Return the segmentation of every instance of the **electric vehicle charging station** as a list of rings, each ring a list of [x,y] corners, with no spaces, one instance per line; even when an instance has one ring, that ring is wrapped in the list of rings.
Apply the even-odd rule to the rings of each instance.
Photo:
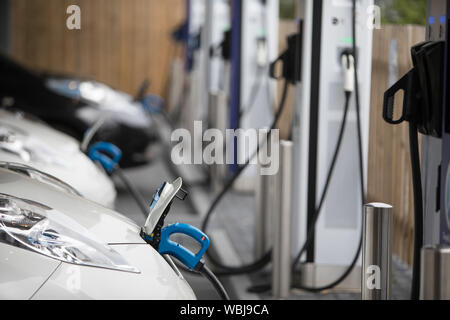
[[[449,186],[449,174],[450,156],[448,152],[448,146],[450,145],[447,103],[448,99],[445,93],[445,89],[448,82],[447,77],[448,73],[445,73],[444,86],[443,121],[442,139],[429,136],[423,136],[422,139],[423,150],[422,155],[422,165],[424,189],[424,204],[425,216],[424,239],[425,245],[450,245]],[[438,1],[428,1],[427,30],[426,34],[427,40],[434,41],[447,41],[448,37],[447,20],[450,2],[445,0]],[[436,195],[440,189],[440,196]]]
[[[297,86],[297,99],[294,122],[293,137],[295,147],[294,156],[294,169],[293,214],[294,224],[293,252],[297,254],[301,245],[305,243],[307,231],[323,189],[335,145],[343,110],[345,94],[344,89],[344,71],[342,65],[342,54],[353,46],[352,29],[352,1],[307,1],[299,1],[299,11],[304,22],[303,65],[302,83]],[[301,280],[303,284],[315,286],[333,281],[339,277],[354,257],[360,243],[362,208],[359,172],[355,169],[359,166],[357,150],[357,119],[353,97],[348,116],[346,132],[334,175],[319,219],[316,225],[315,240],[304,261]],[[368,157],[368,148],[372,44],[372,29],[368,27],[371,12],[367,10],[374,2],[370,0],[357,1],[356,16],[357,51],[360,94],[364,176],[365,182]],[[360,288],[360,268],[356,268],[344,286],[352,288]]]
[[[275,59],[278,53],[278,0],[263,1],[259,0],[241,1],[232,1],[230,6],[226,0],[207,1],[206,8],[205,29],[202,46],[205,54],[210,53],[210,59],[204,60],[208,92],[204,94],[203,99],[208,107],[209,112],[208,116],[211,127],[219,129],[224,133],[226,129],[239,129],[266,127],[273,117],[274,110],[273,103],[276,93],[276,86],[275,81],[269,78],[269,62]],[[218,189],[227,175],[225,166],[215,165],[212,169],[213,185]],[[254,174],[249,170],[238,181],[237,185],[244,190],[254,190]],[[255,150],[245,150],[245,145],[234,146],[242,154],[252,154]],[[236,154],[234,159],[226,159],[230,162],[236,163]],[[236,164],[232,166],[233,173],[238,169]],[[221,59],[217,56],[220,48],[221,52]]]
[[[446,196],[445,192],[446,188],[447,174],[446,165],[443,150],[445,150],[445,143],[448,143],[444,133],[444,138],[440,139],[432,136],[422,136],[422,176],[424,207],[424,245],[435,245],[440,244],[443,239],[443,234],[446,233],[447,220],[445,218],[445,202]],[[426,39],[431,41],[446,40],[447,34],[446,21],[447,11],[447,1],[443,0],[437,1],[428,1],[427,27],[426,32]],[[440,188],[442,190],[441,195],[437,197]],[[440,197],[441,203],[438,203]]]
[[[228,102],[230,82],[230,66],[229,59],[225,58],[230,55],[229,48],[229,36],[226,38],[230,31],[231,25],[231,10],[228,0],[205,0],[205,24],[202,35],[202,48],[204,59],[204,77],[206,90],[203,91],[203,104],[207,110],[208,128],[214,128],[220,130],[224,135],[228,125],[228,121],[229,117],[228,112]],[[220,188],[226,176],[226,166],[218,164],[212,164],[210,171],[211,185],[216,190]]]
[[[205,73],[203,69],[205,64],[203,62],[206,58],[202,49],[201,51],[201,45],[203,29],[205,21],[205,2],[202,0],[186,0],[187,14],[186,22],[187,28],[187,40],[185,58],[185,67],[187,86],[187,90],[185,100],[185,104],[182,110],[182,125],[193,134],[195,133],[194,126],[194,121],[205,119],[206,113],[206,107],[204,106],[203,93],[205,80],[204,79]]]
[[[227,76],[227,70],[226,62],[221,57],[218,52],[223,50],[222,44],[225,39],[225,34],[231,28],[230,11],[230,7],[227,0],[205,0],[205,20],[201,41],[202,54],[205,58],[203,61],[204,65],[203,69],[204,73],[205,86],[208,90],[203,90],[203,105],[210,109],[210,95],[216,95],[221,91],[225,91],[228,86],[229,78]]]
[[[447,170],[448,163],[446,139],[444,132],[448,129],[446,120],[447,104],[446,88],[447,84],[447,43],[448,1],[428,1],[428,12],[427,16],[426,41],[414,45],[411,49],[411,54],[414,67],[396,83],[386,91],[384,99],[383,116],[386,122],[396,125],[405,121],[409,122],[412,177],[414,196],[414,255],[412,289],[412,299],[448,299],[450,292],[447,279],[449,274],[447,264],[449,253],[448,249],[447,186]],[[403,110],[400,116],[395,115],[395,96],[402,89],[404,93],[403,104]],[[418,136],[420,132],[422,139],[422,162],[419,156],[419,147]]]
[[[450,288],[448,284],[449,271],[447,262],[449,254],[450,234],[450,126],[448,90],[449,86],[448,57],[448,27],[450,12],[450,1],[446,0],[428,1],[428,7],[426,37],[428,41],[445,41],[443,61],[444,68],[442,82],[442,138],[426,135],[422,136],[422,181],[424,192],[424,246],[421,257],[421,273],[420,298],[427,300],[447,300],[450,296]]]
[[[449,75],[448,70],[445,70],[444,83],[444,88],[443,119],[442,159],[441,170],[441,194],[440,198],[441,226],[440,228],[441,244],[450,245],[450,150],[450,111],[448,107],[449,103],[448,91],[449,85]],[[440,4],[439,27],[430,25],[429,28],[434,30],[432,32],[439,32],[440,40],[446,40],[446,53],[445,60],[448,66],[448,26],[450,14],[450,1],[438,1],[443,4]],[[432,6],[437,6],[436,2],[433,2]]]
[[[230,117],[229,122],[229,129],[236,129],[263,128],[272,122],[274,111],[274,103],[276,95],[276,81],[269,78],[269,70],[270,62],[274,61],[278,55],[279,0],[250,0],[246,1],[232,0],[231,57]],[[255,168],[248,168],[236,183],[236,187],[243,190],[254,190],[255,182]],[[243,143],[235,146],[235,159],[227,159],[234,164],[231,169],[235,174],[237,170],[237,154],[251,155],[257,150],[248,150],[245,140]]]

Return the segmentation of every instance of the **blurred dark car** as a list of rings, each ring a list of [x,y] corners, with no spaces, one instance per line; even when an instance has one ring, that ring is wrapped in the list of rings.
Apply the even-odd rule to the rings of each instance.
[[[148,160],[146,153],[147,147],[156,140],[157,135],[152,129],[152,120],[149,112],[144,107],[142,101],[145,90],[145,85],[141,89],[138,97],[134,98],[129,95],[92,80],[61,75],[40,73],[30,70],[14,61],[8,57],[0,54],[0,99],[2,107],[26,112],[38,117],[53,127],[72,136],[80,141],[84,141],[87,131],[91,128],[101,124],[93,137],[89,142],[104,141],[110,142],[118,146],[123,152],[121,166],[125,168],[146,164]]]

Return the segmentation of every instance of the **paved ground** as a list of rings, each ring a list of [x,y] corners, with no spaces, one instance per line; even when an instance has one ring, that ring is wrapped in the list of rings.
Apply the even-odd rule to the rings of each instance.
[[[249,195],[242,195],[230,193],[218,207],[211,225],[212,229],[219,226],[223,227],[231,240],[234,248],[243,262],[248,262],[252,261],[253,238],[249,230],[253,230],[253,197]],[[160,160],[146,167],[126,171],[127,175],[141,192],[150,203],[154,193],[163,181],[173,181],[175,177],[164,161]],[[409,268],[394,258],[393,275],[393,299],[408,299],[409,293],[409,286],[411,279],[411,272]],[[200,227],[201,216],[194,208],[189,201],[175,201],[170,214],[167,219],[167,223],[180,222],[187,223]],[[139,225],[143,225],[146,217],[140,212],[134,201],[118,181],[119,192],[116,204],[117,211],[121,212],[136,221]],[[315,300],[313,299],[337,300],[360,299],[360,293],[338,293],[312,294],[294,291],[290,299]],[[184,274],[196,293],[199,299],[218,299],[216,293],[207,281],[200,277]],[[264,273],[253,277],[254,284],[267,282],[270,278]],[[200,188],[207,194],[206,198],[212,198],[213,194],[206,188]],[[271,299],[271,295],[260,295],[260,299]],[[224,285],[229,283],[225,278]]]

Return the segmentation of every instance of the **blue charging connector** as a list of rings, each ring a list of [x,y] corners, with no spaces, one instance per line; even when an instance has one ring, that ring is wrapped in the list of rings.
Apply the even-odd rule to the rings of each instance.
[[[162,229],[161,234],[161,240],[159,245],[158,252],[163,255],[171,255],[179,260],[192,271],[197,270],[203,266],[202,259],[210,244],[208,236],[201,231],[194,227],[186,224],[177,223]],[[183,234],[189,236],[201,245],[201,248],[196,255],[181,245],[171,240],[170,237],[175,234]]]
[[[161,112],[164,108],[164,100],[160,97],[156,95],[147,95],[141,99],[141,102],[144,109],[145,110],[151,113],[156,114],[161,113]]]
[[[113,172],[119,163],[122,157],[122,151],[118,147],[111,143],[105,142],[98,142],[91,146],[89,150],[88,156],[92,161],[100,163],[105,170],[110,174]]]
[[[205,264],[203,257],[210,244],[208,236],[196,228],[186,224],[177,223],[162,229],[161,234],[161,239],[159,244],[158,251],[161,255],[169,255],[174,257],[184,264],[189,270],[203,275],[214,287],[223,300],[230,300],[229,296],[222,284],[214,274]],[[173,234],[183,234],[189,236],[201,245],[201,248],[196,255],[181,245],[169,239]]]

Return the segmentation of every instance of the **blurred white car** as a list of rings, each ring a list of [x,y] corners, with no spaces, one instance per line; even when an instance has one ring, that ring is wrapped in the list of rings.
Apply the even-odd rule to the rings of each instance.
[[[9,170],[0,168],[0,299],[129,299],[172,300],[179,299],[190,300],[196,298],[191,288],[170,259],[163,257],[142,239],[140,235],[141,228],[125,217],[111,210],[70,193],[61,191],[59,187],[46,184]]]
[[[49,174],[71,186],[86,198],[113,209],[117,193],[113,183],[104,170],[95,164],[81,151],[79,142],[71,137],[53,129],[41,122],[27,118],[23,114],[0,110],[0,158],[1,166],[8,162],[26,165],[38,170]],[[21,172],[40,180],[40,175],[36,172],[28,172],[24,170]]]

